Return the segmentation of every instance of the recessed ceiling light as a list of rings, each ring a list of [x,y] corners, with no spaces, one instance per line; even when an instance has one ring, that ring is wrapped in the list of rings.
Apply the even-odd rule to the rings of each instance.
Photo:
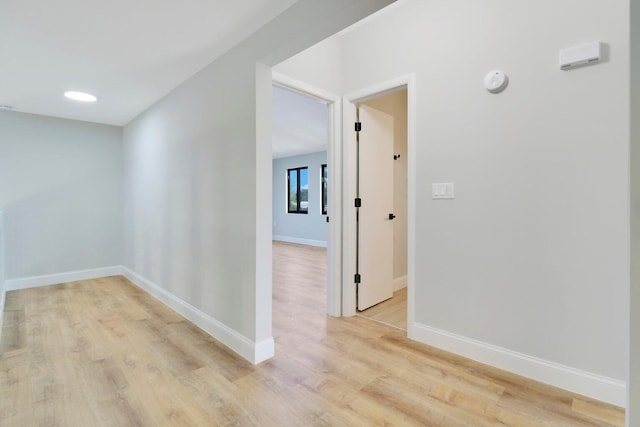
[[[95,102],[98,98],[94,95],[87,93],[75,91],[65,91],[64,96],[70,99],[83,102]]]

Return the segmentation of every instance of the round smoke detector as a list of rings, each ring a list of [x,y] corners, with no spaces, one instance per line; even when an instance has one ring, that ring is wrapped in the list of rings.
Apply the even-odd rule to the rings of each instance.
[[[486,76],[484,80],[484,84],[487,90],[492,93],[499,93],[503,91],[507,87],[508,83],[508,79],[505,73],[499,70],[491,70]]]

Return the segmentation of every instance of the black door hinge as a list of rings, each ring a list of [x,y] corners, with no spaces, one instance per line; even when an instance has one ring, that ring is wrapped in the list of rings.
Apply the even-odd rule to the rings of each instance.
[[[355,207],[358,208],[362,206],[362,202],[361,198],[356,198],[355,201]]]
[[[354,282],[357,284],[361,283],[361,277],[359,273],[356,273],[354,276]]]
[[[360,132],[362,128],[362,126],[361,122],[355,122],[355,130],[356,132]]]
[[[329,223],[329,216],[326,217],[326,222]]]

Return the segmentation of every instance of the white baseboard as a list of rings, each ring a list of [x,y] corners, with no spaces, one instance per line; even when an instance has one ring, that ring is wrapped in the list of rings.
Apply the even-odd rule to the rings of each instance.
[[[8,291],[18,290],[64,283],[76,281],[93,279],[103,277],[118,275],[122,273],[122,266],[111,266],[106,267],[68,272],[28,277],[23,278],[9,279],[5,281],[5,290]]]
[[[0,339],[1,341],[3,327],[4,311],[5,302],[6,294],[6,288],[2,282],[2,280],[0,277]]]
[[[117,275],[122,275],[157,299],[189,320],[216,339],[223,343],[244,358],[255,364],[259,363],[272,357],[275,353],[275,346],[273,338],[268,339],[255,343],[207,314],[196,308],[131,270],[122,266],[112,266],[108,267],[45,275],[5,280],[5,287],[0,294],[0,334],[2,325],[5,293],[10,291],[77,281]]]
[[[293,237],[278,235],[273,235],[272,240],[285,242],[312,246],[321,247],[327,247],[327,241],[320,241],[316,240],[304,239]]]
[[[625,381],[615,379],[595,374],[516,352],[418,323],[414,323],[410,338],[441,349],[544,383],[622,407],[626,406],[626,385]]]
[[[400,277],[394,279],[393,286],[393,291],[395,292],[406,287],[407,287],[407,275]]]
[[[126,267],[122,267],[122,274],[133,283],[187,319],[250,362],[256,364],[273,357],[275,353],[275,347],[273,337],[256,343],[229,327],[157,285]]]
[[[3,327],[4,311],[6,292],[5,269],[5,263],[4,256],[5,258],[4,245],[3,222],[3,213],[4,212],[0,211],[0,339],[1,339]]]
[[[261,362],[272,358],[275,354],[275,343],[273,337],[267,339],[260,342],[255,345],[254,357],[252,361],[255,365]]]

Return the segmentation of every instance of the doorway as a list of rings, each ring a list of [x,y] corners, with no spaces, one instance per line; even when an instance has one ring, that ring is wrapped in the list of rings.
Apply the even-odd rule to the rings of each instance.
[[[393,92],[405,89],[407,94],[407,153],[405,157],[407,172],[407,258],[406,262],[407,326],[407,337],[413,338],[414,301],[413,292],[414,262],[415,200],[415,74],[408,74],[364,88],[354,92],[341,96],[269,69],[271,82],[324,99],[329,102],[332,134],[327,153],[329,165],[339,165],[335,167],[329,167],[329,229],[327,255],[327,315],[348,317],[356,315],[355,258],[355,234],[356,226],[354,210],[355,188],[355,135],[352,124],[356,121],[356,104]]]
[[[285,169],[276,167],[276,160],[273,166],[273,217],[272,240],[299,243],[326,248],[322,257],[315,255],[314,259],[324,262],[326,300],[325,313],[334,316],[340,316],[342,303],[340,290],[341,232],[340,210],[342,205],[340,195],[341,169],[341,154],[337,147],[336,140],[340,138],[341,108],[340,97],[273,71],[272,76],[274,91],[286,91],[289,97],[301,97],[324,106],[326,114],[321,124],[315,123],[315,132],[311,129],[312,133],[318,133],[321,126],[326,133],[323,159],[317,148],[307,157],[298,157],[300,164],[289,164]],[[283,229],[277,222],[279,217],[292,219],[299,223],[305,220],[307,224],[301,226],[305,233],[315,230],[322,230],[323,239],[302,237],[297,240],[283,238],[279,231]],[[291,197],[294,181],[305,179],[309,190],[306,198],[298,206],[306,213],[291,213]],[[309,129],[309,122],[301,125],[306,126],[303,131],[294,123],[275,123],[279,120],[274,112],[272,133],[275,139],[276,127],[293,129],[293,139],[301,139]],[[299,116],[301,105],[289,105],[291,115]],[[277,201],[276,192],[281,192],[284,203]],[[296,182],[299,189],[302,182]],[[289,176],[293,171],[296,176]],[[303,122],[309,118],[302,117]],[[308,249],[301,252],[309,253]],[[284,198],[285,187],[287,194]]]
[[[407,172],[407,90],[405,86],[396,90],[375,96],[357,103],[358,131],[356,137],[357,151],[356,170],[356,191],[361,207],[357,208],[356,223],[356,308],[359,315],[402,329],[407,330],[407,267],[408,263],[407,220]]]
[[[406,309],[406,317],[403,312],[399,317],[406,320],[406,325],[400,323],[401,327],[405,325],[408,338],[414,338],[414,298],[415,230],[415,137],[415,76],[411,73],[391,80],[379,83],[344,96],[343,101],[343,158],[344,162],[343,183],[343,256],[342,260],[343,274],[343,315],[350,316],[357,315],[357,285],[355,281],[357,269],[356,261],[357,245],[357,214],[353,206],[358,193],[357,182],[357,135],[352,124],[358,121],[358,107],[368,102],[379,109],[388,109],[379,103],[386,101],[384,96],[396,94],[403,109],[401,122],[394,131],[403,132],[402,138],[406,143],[399,152],[391,155],[401,155],[394,161],[394,181],[401,183],[393,196],[402,198],[403,202],[394,201],[393,211],[396,230],[392,233],[406,242],[396,245],[395,251],[398,261],[394,261],[394,278],[392,288],[394,292],[402,291],[395,300],[391,298],[387,304],[396,303],[405,297],[401,293],[406,293],[406,301],[399,304],[402,310]],[[396,178],[396,172],[404,177]]]

